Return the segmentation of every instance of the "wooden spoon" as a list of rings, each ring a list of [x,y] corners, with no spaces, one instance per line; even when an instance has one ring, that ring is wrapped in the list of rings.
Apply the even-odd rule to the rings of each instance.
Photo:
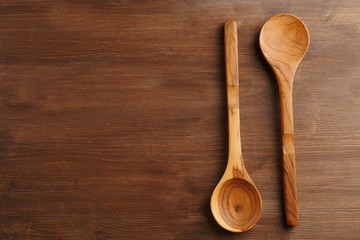
[[[237,33],[237,26],[235,20],[227,20],[225,24],[225,49],[226,71],[228,111],[229,139],[229,148],[228,163],[224,174],[217,186],[213,192],[210,203],[213,216],[220,226],[232,232],[243,232],[253,227],[261,217],[262,203],[260,195],[256,187],[246,171],[243,161],[241,150],[240,127],[239,100],[238,62]]]
[[[278,82],[281,105],[282,145],[283,143],[283,176],[285,209],[287,224],[291,226],[298,226],[298,209],[295,164],[294,135],[292,100],[292,92],[294,75],[309,46],[310,39],[308,31],[304,23],[298,17],[288,14],[279,14],[269,19],[262,28],[259,39],[260,47],[266,59],[274,72]]]

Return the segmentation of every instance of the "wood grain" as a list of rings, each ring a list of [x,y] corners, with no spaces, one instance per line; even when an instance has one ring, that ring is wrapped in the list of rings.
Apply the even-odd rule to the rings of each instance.
[[[312,1],[310,5],[300,1],[211,1],[111,1],[89,0],[77,1],[7,0],[0,3],[0,239],[232,239],[356,239],[360,234],[360,110],[360,36],[359,1]],[[230,233],[219,226],[211,215],[209,200],[226,167],[228,148],[223,24],[229,18],[237,20],[239,39],[239,92],[242,146],[245,164],[263,199],[262,217],[255,227],[245,233]],[[308,27],[311,37],[309,49],[297,71],[293,89],[293,102],[297,184],[300,222],[297,228],[286,228],[283,210],[280,100],[276,80],[258,45],[259,34],[262,26],[270,17],[283,12],[289,12],[301,18]]]
[[[295,73],[308,48],[310,41],[310,37],[307,29],[304,23],[296,16],[289,14],[279,14],[270,18],[264,25],[261,30],[259,38],[259,44],[265,58],[268,62],[274,72],[278,82],[281,107],[281,116],[282,138],[284,195],[285,213],[288,226],[298,226],[298,206],[296,180],[295,153],[294,139],[293,106],[293,85]]]
[[[223,228],[233,232],[242,232],[251,229],[259,220],[261,215],[262,205],[261,197],[255,185],[247,172],[245,167],[241,149],[240,116],[238,67],[238,50],[237,25],[235,20],[227,20],[224,27],[225,60],[227,99],[229,147],[228,162],[224,174],[214,190],[211,198],[210,205],[212,213],[215,219]]]

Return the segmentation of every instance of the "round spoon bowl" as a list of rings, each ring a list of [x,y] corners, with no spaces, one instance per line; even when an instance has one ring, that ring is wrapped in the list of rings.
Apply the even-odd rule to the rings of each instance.
[[[212,204],[211,208],[214,216],[218,223],[224,228],[233,232],[243,232],[253,227],[260,219],[262,208],[262,201],[259,192],[253,184],[244,179],[237,178],[233,178],[219,184],[213,194]]]
[[[260,33],[259,42],[260,40],[260,46],[268,62],[280,62],[289,64],[291,63],[298,62],[302,59],[306,52],[309,44],[309,34],[307,29],[304,23],[300,19],[293,15],[289,14],[279,14],[269,19],[264,25]]]

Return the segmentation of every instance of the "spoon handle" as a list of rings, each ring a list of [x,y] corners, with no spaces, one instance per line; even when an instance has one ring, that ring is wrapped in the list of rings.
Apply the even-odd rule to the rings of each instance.
[[[229,141],[229,150],[228,167],[232,167],[235,171],[231,171],[235,174],[244,175],[244,169],[241,150],[240,125],[239,98],[239,91],[238,68],[238,57],[237,34],[237,26],[236,21],[232,20],[227,20],[225,24],[225,55],[226,73],[227,91],[228,113]],[[235,177],[240,177],[238,176],[232,176]]]
[[[293,117],[292,96],[292,79],[287,79],[287,81],[281,81],[284,85],[279,85],[279,89],[281,106],[281,122],[282,128],[283,160],[283,176],[284,194],[285,212],[286,216],[287,224],[291,226],[298,226],[298,205],[297,196],[296,177],[295,160],[294,137]],[[282,76],[277,75],[277,78],[281,78]]]

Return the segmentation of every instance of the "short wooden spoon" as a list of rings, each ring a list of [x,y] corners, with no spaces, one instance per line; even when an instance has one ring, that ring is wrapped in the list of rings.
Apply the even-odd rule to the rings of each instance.
[[[283,142],[283,171],[284,193],[285,211],[287,224],[291,226],[298,226],[298,209],[295,164],[294,135],[293,118],[292,97],[293,81],[296,70],[304,56],[308,48],[310,40],[308,31],[304,23],[298,17],[288,14],[279,14],[269,19],[264,25],[260,33],[259,41],[262,52],[274,72],[278,82],[281,106],[282,144]]]
[[[228,230],[234,232],[242,232],[251,228],[257,223],[261,216],[262,204],[260,195],[256,187],[246,171],[243,161],[241,150],[240,127],[239,101],[238,70],[237,26],[235,20],[227,20],[225,24],[225,49],[226,71],[228,111],[229,139],[229,148],[228,163],[224,174],[213,192],[210,204],[213,215],[219,225]]]

